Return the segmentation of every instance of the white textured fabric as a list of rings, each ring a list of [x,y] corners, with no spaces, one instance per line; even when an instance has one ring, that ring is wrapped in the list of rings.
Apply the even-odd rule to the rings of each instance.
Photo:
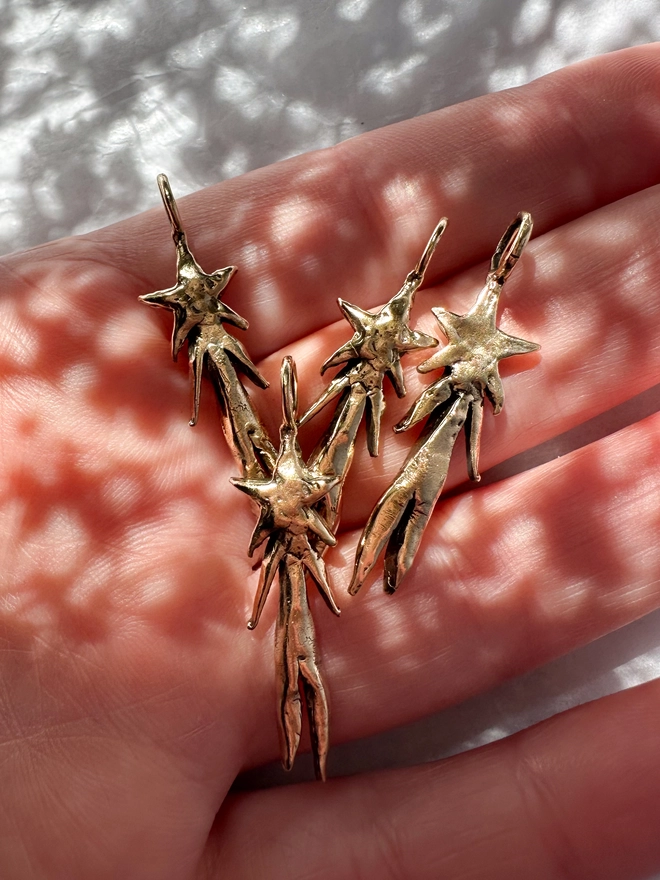
[[[219,0],[45,0],[0,0],[0,179],[0,253],[29,246],[69,233],[89,230],[160,203],[154,175],[167,169],[179,195],[293,154],[335,143],[351,135],[527,80],[576,60],[660,37],[660,5],[654,0],[438,0],[293,0],[286,2]],[[583,701],[656,677],[660,672],[660,612],[467,704],[407,728],[334,750],[332,769],[347,771],[436,758],[500,737]],[[658,388],[581,428],[581,443],[660,407]],[[569,435],[507,466],[510,471],[554,456],[577,442]],[[251,783],[281,782],[278,770],[271,768],[251,776]],[[291,779],[303,777],[309,769],[302,759]]]
[[[328,145],[352,135],[530,79],[581,58],[660,37],[660,8],[656,0],[465,0],[295,0],[291,2],[215,0],[0,0],[0,252],[26,247],[67,233],[91,230],[159,203],[154,174],[166,168],[180,195],[293,154]]]

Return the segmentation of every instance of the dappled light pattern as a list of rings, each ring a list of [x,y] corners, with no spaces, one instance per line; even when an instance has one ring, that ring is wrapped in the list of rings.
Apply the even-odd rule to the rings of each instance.
[[[342,690],[332,689],[337,715],[359,695],[365,720],[381,699],[394,706],[415,683],[439,676],[446,706],[454,704],[457,691],[466,696],[486,691],[501,680],[529,668],[531,658],[540,663],[563,653],[575,630],[585,633],[596,619],[603,621],[623,603],[631,620],[658,606],[659,577],[655,537],[660,527],[660,477],[655,466],[660,449],[660,416],[656,415],[564,458],[499,484],[441,503],[429,528],[437,532],[420,554],[407,587],[394,602],[379,592],[347,610],[341,623],[348,646],[367,632],[371,647],[368,662],[378,672],[378,683],[365,693],[352,669],[355,661],[351,647],[334,660],[329,675],[334,683],[343,680]],[[338,763],[344,772],[435,759],[497,739],[585,699],[591,683],[582,673],[580,659],[561,661],[497,691],[411,727],[409,733],[415,746],[406,745],[406,731],[338,748]],[[581,652],[598,675],[597,695],[617,691],[631,674],[643,680],[653,677],[653,668],[635,667],[636,638],[623,632],[614,646],[615,668],[602,647]],[[641,630],[640,643],[657,662],[657,617]],[[277,767],[257,775],[246,774],[238,786],[282,783]],[[422,718],[430,708],[420,690],[416,710]],[[411,645],[428,640],[429,650],[423,660]],[[345,578],[351,561],[351,547],[343,548]],[[625,543],[621,542],[622,522],[632,524]],[[570,688],[558,690],[555,675],[568,680]],[[309,778],[310,767],[300,767],[296,779]],[[477,541],[481,552],[472,552]]]
[[[242,633],[259,577],[243,554],[254,512],[228,491],[235,464],[219,439],[220,419],[211,408],[192,432],[186,425],[189,403],[185,365],[166,367],[170,320],[138,303],[137,295],[170,282],[174,259],[160,212],[130,222],[119,244],[116,229],[4,261],[3,283],[13,294],[2,299],[3,517],[7,570],[15,573],[3,596],[6,626],[17,627],[27,645],[93,656],[119,641],[129,668],[143,656],[142,636],[149,633],[148,663],[141,660],[141,689],[175,680],[185,693],[185,650],[190,657],[191,700],[201,687],[210,705],[240,705],[249,718],[260,719],[247,761],[273,755],[271,653],[267,621],[273,620],[272,602],[264,608],[264,629],[248,639]],[[544,356],[534,371],[509,375],[510,401],[494,435],[486,418],[482,467],[487,469],[650,387],[660,371],[660,298],[650,295],[659,276],[657,250],[641,230],[658,225],[658,197],[652,188],[538,236],[510,283],[501,325],[513,334],[540,340]],[[509,532],[510,511],[495,504],[494,548],[479,557],[491,574],[468,576],[458,605],[472,618],[481,605],[494,615],[491,653],[481,639],[482,665],[466,660],[460,620],[450,609],[463,572],[462,550],[446,550],[457,514],[430,540],[408,594],[393,607],[375,597],[347,606],[341,631],[321,613],[319,638],[337,712],[337,739],[369,733],[376,711],[361,711],[367,681],[371,706],[386,705],[390,723],[402,722],[479,689],[483,681],[457,679],[454,692],[427,686],[426,676],[446,675],[451,652],[490,684],[656,606],[654,589],[630,599],[627,576],[618,583],[611,619],[592,608],[600,593],[596,578],[575,607],[575,629],[564,629],[560,647],[548,635],[543,654],[512,650],[503,635],[513,618],[497,623],[497,599],[516,610],[526,594],[520,584],[496,580],[512,554],[535,548],[520,576],[531,586],[535,569],[553,555],[537,556],[552,505],[536,509],[524,498],[529,520]],[[317,365],[346,340],[340,323],[290,344],[336,312],[337,255],[326,247],[328,229],[344,223],[348,212],[332,184],[333,156],[326,153],[279,169],[260,173],[268,199],[252,208],[248,199],[229,217],[224,245],[192,224],[189,241],[203,263],[230,253],[248,228],[262,260],[240,269],[227,292],[227,304],[253,316],[245,345],[265,356],[258,368],[273,383],[284,347],[296,357],[309,404],[322,388]],[[345,270],[348,296],[375,302],[389,275],[399,278],[429,233],[410,220],[401,173],[383,159],[372,168],[373,199],[346,234],[342,260],[360,243],[360,263]],[[399,465],[407,445],[393,435],[370,466],[361,442],[348,491],[346,530],[359,526]],[[445,272],[480,259],[483,240],[501,218],[484,210],[466,236],[449,237],[436,259]],[[440,300],[457,313],[468,309],[484,267],[477,265],[438,287],[419,291],[415,310],[421,315]],[[422,214],[438,216],[440,205],[453,200],[459,220],[481,179],[467,167],[465,180],[476,180],[460,196],[436,190],[430,176],[414,175],[429,202]],[[585,189],[584,202],[591,208],[608,196],[608,187],[634,186],[648,172],[639,161],[618,167],[626,183],[611,176]],[[316,199],[316,223],[303,230],[273,222],[293,199]],[[266,284],[286,298],[290,324],[270,324],[257,318]],[[328,559],[334,583],[347,583],[355,534],[347,535]],[[472,541],[474,524],[486,520],[482,492],[465,495],[468,527],[455,530]],[[508,154],[507,127],[489,114],[491,163]],[[306,265],[312,264],[319,309],[303,312]],[[276,434],[278,407],[272,391],[265,391],[262,411],[271,435]],[[293,229],[289,247],[309,256],[298,266],[277,254],[289,229]],[[414,368],[422,354],[412,355],[405,379],[415,396],[425,386]],[[559,565],[575,542],[550,529]],[[200,194],[191,216],[202,218],[213,210],[213,192]],[[404,239],[399,246],[372,221],[382,213]],[[539,191],[527,203],[542,202],[540,230],[551,222],[553,208]],[[561,599],[574,579],[569,563],[555,575]],[[496,173],[488,182],[486,204],[497,203],[502,179]],[[230,686],[215,664],[221,655],[234,674]],[[410,402],[403,400],[384,418],[398,422]],[[353,652],[370,644],[370,662],[356,664]],[[393,669],[406,699],[393,705]],[[134,275],[121,268],[139,242]],[[487,488],[498,499],[512,491],[505,482]],[[459,460],[450,482],[457,488],[466,464]],[[451,507],[441,506],[434,520],[439,528]],[[434,330],[429,315],[418,322],[422,333]],[[555,612],[538,610],[539,630]],[[557,492],[557,522],[568,517]],[[429,558],[441,561],[440,573],[429,574]],[[538,383],[553,390],[550,398],[538,396]],[[602,394],[602,372],[609,374],[607,395]],[[599,489],[598,471],[585,485]],[[447,567],[457,585],[448,591]],[[540,184],[554,192],[554,179]]]
[[[342,596],[342,623],[322,611],[323,596],[310,596],[333,712],[333,742],[370,735],[458,703],[658,608],[659,416],[641,421],[626,405],[636,394],[651,395],[660,374],[660,257],[648,230],[658,228],[660,125],[658,49],[643,49],[579,68],[517,91],[455,108],[239,178],[183,201],[191,247],[202,266],[239,265],[225,302],[251,323],[244,340],[259,370],[272,385],[284,354],[295,356],[307,407],[323,390],[318,365],[346,341],[346,329],[336,322],[336,292],[370,310],[384,302],[414,260],[439,215],[453,219],[416,304],[415,330],[432,334],[431,303],[463,314],[469,307],[503,222],[523,206],[535,215],[537,235],[511,282],[499,321],[507,333],[541,342],[542,357],[506,377],[509,402],[496,428],[484,418],[483,487],[466,492],[461,456],[447,478],[453,493],[437,507],[409,586],[395,602],[379,593],[353,600],[345,594],[357,538],[371,505],[398,470],[408,442],[392,435],[373,461],[359,436],[338,547],[327,552],[329,580]],[[1,679],[0,743],[19,743],[20,790],[79,806],[61,819],[85,841],[101,821],[108,848],[118,847],[112,809],[119,801],[136,817],[161,816],[139,851],[160,854],[149,870],[161,880],[195,863],[219,805],[238,771],[275,758],[271,632],[276,609],[270,597],[256,633],[244,631],[259,575],[244,554],[255,511],[228,483],[238,470],[222,440],[220,414],[203,407],[197,427],[190,430],[187,366],[168,362],[170,315],[144,308],[137,295],[171,285],[175,261],[161,208],[114,227],[0,261],[0,640],[15,693]],[[424,354],[412,352],[404,373],[409,400],[394,402],[384,417],[381,441],[427,383],[414,369]],[[561,437],[563,457],[504,479],[507,460],[529,453]],[[615,408],[628,427],[610,421],[605,436],[588,446],[578,426]],[[189,848],[170,864],[168,847],[183,818],[195,825]],[[258,392],[267,430],[274,437],[278,422],[277,388]],[[66,855],[52,827],[44,832],[49,854],[65,877]],[[114,769],[119,762],[139,788],[140,798],[128,804]],[[89,792],[104,784],[100,815],[86,809]],[[306,457],[323,426],[312,424],[300,440]],[[14,821],[25,828],[30,819],[27,797],[18,801]],[[373,6],[343,3],[345,17]],[[143,866],[125,851],[133,875]],[[601,100],[617,88],[620,102]],[[491,735],[508,732],[501,719]]]
[[[152,814],[155,796],[173,821],[161,826],[153,845],[124,855],[132,870],[168,877],[168,836],[181,826],[173,817],[182,809],[203,829],[215,807],[197,800],[198,770],[207,775],[217,756],[205,743],[222,739],[231,753],[241,738],[226,715],[207,711],[219,695],[218,644],[241,666],[259,648],[235,641],[247,612],[245,594],[217,587],[236,581],[251,516],[227,509],[222,533],[216,528],[217,498],[226,498],[232,464],[215,430],[195,435],[187,425],[188,408],[185,373],[160,368],[163,337],[142,306],[139,312],[123,298],[136,297],[143,287],[118,286],[115,273],[92,260],[86,265],[65,259],[28,270],[1,304],[3,341],[0,371],[2,429],[0,495],[2,588],[0,596],[0,640],[11,683],[10,710],[1,713],[0,740],[13,745],[12,760],[26,798],[16,805],[14,819],[21,829],[29,827],[31,793],[50,787],[69,804],[82,841],[93,839],[97,826],[112,827],[112,805],[125,800],[125,780],[115,769],[121,764],[143,792],[126,809]],[[45,831],[32,858],[47,860],[62,876],[66,859]],[[105,806],[80,814],[76,806],[103,778]],[[191,768],[190,784],[178,785],[181,769],[174,769],[180,759]],[[272,698],[269,687],[254,684],[250,687],[256,701]],[[148,741],[163,743],[162,758],[154,760]],[[204,835],[186,857],[192,866]],[[140,718],[135,727],[126,724],[126,717]],[[53,745],[60,758],[48,760]],[[227,693],[227,706],[240,695]],[[3,700],[10,683],[3,678]],[[228,556],[227,545],[241,549]]]
[[[165,5],[154,0],[79,3],[74,0],[5,0],[0,6],[0,144],[2,151],[0,218],[0,253],[98,227],[156,204],[152,181],[155,171],[165,168],[188,192],[309,149],[330,146],[353,135],[491,91],[520,84],[578,59],[660,37],[660,14],[651,0],[631,0],[623,9],[617,0],[383,0],[336,0],[318,5],[294,0],[174,0]]]
[[[503,362],[502,369],[509,390],[506,410],[495,419],[487,410],[484,415],[484,437],[481,465],[485,483],[514,471],[504,463],[490,474],[493,464],[518,456],[514,467],[519,471],[553,458],[653,412],[659,393],[650,389],[660,373],[660,350],[654,328],[659,307],[648,286],[658,266],[654,240],[643,232],[660,222],[660,191],[655,188],[530,241],[522,261],[508,282],[500,324],[515,335],[526,333],[542,343],[542,356],[521,357],[519,364]],[[388,437],[379,459],[373,463],[358,445],[355,468],[364,475],[359,487],[346,486],[344,527],[352,527],[364,521],[377,499],[401,467],[411,445],[408,437],[389,433],[429,382],[409,369],[407,373],[408,397],[400,402],[393,400],[383,419],[383,437]],[[420,330],[438,332],[430,309],[440,300],[453,311],[466,312],[483,277],[483,268],[468,271],[438,288],[419,291],[417,305]],[[312,338],[292,348],[303,374],[308,373],[307,390],[312,399],[323,385],[313,372],[318,345],[329,353],[344,338],[341,322]],[[447,479],[447,489],[467,489],[465,455],[458,448]],[[609,386],[607,395],[594,393],[602,373],[622,378]],[[585,346],[597,348],[599,355],[592,361],[580,357]],[[539,385],[554,388],[550,398],[533,392]],[[628,396],[645,393],[642,412]],[[583,424],[598,417],[599,430]],[[588,285],[592,296],[576,296]],[[571,429],[571,436],[557,438]]]

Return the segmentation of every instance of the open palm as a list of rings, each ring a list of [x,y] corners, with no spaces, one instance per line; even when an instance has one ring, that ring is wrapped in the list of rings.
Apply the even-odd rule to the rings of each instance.
[[[643,878],[660,868],[660,687],[655,683],[587,705],[503,742],[434,765],[227,797],[239,770],[277,757],[270,599],[255,633],[246,629],[258,576],[246,554],[256,511],[228,482],[239,474],[224,442],[210,387],[203,389],[199,424],[191,429],[187,368],[168,359],[169,316],[144,307],[136,297],[173,284],[174,257],[166,219],[158,210],[90,235],[50,244],[0,262],[0,474],[2,542],[0,616],[0,877],[183,880],[187,878],[352,878]],[[508,399],[503,415],[484,417],[482,471],[654,386],[660,374],[660,48],[644,47],[583,63],[522,88],[467,103],[259,171],[179,202],[194,255],[204,267],[239,266],[224,299],[251,323],[241,340],[272,388],[252,395],[272,438],[280,421],[278,375],[283,353],[294,355],[301,381],[301,413],[323,390],[317,367],[347,339],[335,297],[372,309],[392,297],[442,214],[451,223],[417,298],[411,324],[434,335],[431,306],[467,312],[483,279],[484,266],[508,221],[521,209],[533,214],[536,234],[503,296],[502,330],[543,344],[517,374],[502,368]],[[334,619],[318,595],[310,596],[331,699],[333,742],[360,737],[439,710],[660,607],[660,416],[655,416],[527,473],[469,492],[458,453],[446,484],[457,491],[437,508],[412,572],[395,598],[372,586],[353,599],[346,594],[358,534],[377,498],[396,475],[412,438],[390,432],[429,381],[415,374],[423,352],[408,354],[406,401],[389,397],[379,458],[371,459],[361,439],[346,487],[341,539],[326,558],[343,617]],[[308,452],[320,430],[315,419],[300,433]]]

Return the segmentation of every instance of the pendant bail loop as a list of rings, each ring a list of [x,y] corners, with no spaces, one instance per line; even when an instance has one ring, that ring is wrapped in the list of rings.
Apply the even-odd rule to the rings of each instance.
[[[448,218],[442,217],[435,228],[417,264],[407,278],[411,281],[415,281],[419,287],[423,282],[428,265],[448,224]]]
[[[186,238],[181,221],[176,201],[173,195],[168,178],[163,172],[157,176],[157,181],[163,203],[172,227],[172,234],[175,244],[184,243]]]
[[[281,372],[282,403],[283,413],[283,419],[288,429],[297,432],[298,386],[297,385],[297,375],[295,363],[291,356],[285,356],[282,361]]]
[[[512,271],[520,257],[532,233],[533,223],[531,215],[527,212],[520,212],[504,233],[491,260],[489,280],[496,280],[500,285],[504,283]]]

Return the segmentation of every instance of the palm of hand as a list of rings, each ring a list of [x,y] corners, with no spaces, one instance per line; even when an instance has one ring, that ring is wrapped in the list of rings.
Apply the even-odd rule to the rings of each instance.
[[[2,600],[2,705],[3,877],[73,878],[304,877],[556,877],[568,861],[580,876],[643,877],[660,863],[655,825],[648,822],[660,788],[654,685],[584,708],[512,740],[439,765],[225,798],[239,769],[277,756],[268,607],[257,633],[245,630],[256,579],[246,554],[255,512],[228,484],[239,474],[223,442],[208,390],[199,425],[191,431],[186,370],[167,363],[167,320],[138,304],[136,296],[172,283],[171,243],[159,211],[84,238],[48,245],[2,263]],[[345,341],[345,324],[336,323],[336,294],[370,309],[391,295],[440,213],[453,223],[437,261],[450,282],[419,293],[412,325],[433,334],[430,305],[468,310],[501,227],[521,208],[532,211],[539,234],[506,291],[503,330],[543,342],[543,359],[534,371],[509,375],[507,412],[484,427],[483,470],[547,439],[653,385],[658,372],[657,246],[639,231],[657,228],[658,76],[658,49],[645,48],[590,62],[518,91],[470,103],[224,184],[183,202],[191,243],[202,266],[230,260],[241,267],[225,298],[251,321],[245,344],[276,392],[255,399],[273,437],[279,421],[276,385],[282,349],[295,356],[308,404],[323,387],[317,364]],[[359,528],[406,453],[408,438],[391,436],[375,464],[360,443],[344,500],[344,535],[327,560],[344,612],[338,622],[312,597],[332,701],[334,741],[357,737],[437,710],[657,608],[657,416],[536,470],[448,500],[439,509],[415,568],[394,601],[375,590],[352,601],[344,592]],[[424,384],[409,368],[408,401],[390,402],[389,425],[398,421]],[[458,461],[447,484],[459,487],[466,467]]]

